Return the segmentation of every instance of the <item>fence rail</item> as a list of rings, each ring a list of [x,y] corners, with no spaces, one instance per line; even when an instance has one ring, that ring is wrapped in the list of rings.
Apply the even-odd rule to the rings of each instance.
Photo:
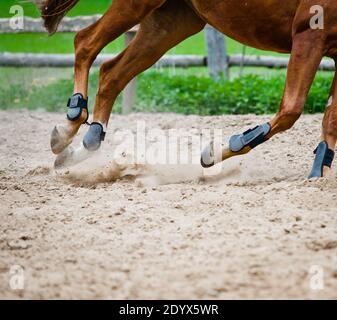
[[[0,66],[7,67],[73,67],[74,65],[75,58],[73,54],[42,54],[20,53],[8,53],[0,53]],[[196,67],[207,66],[207,57],[195,55],[166,55],[159,60],[155,65],[155,67],[175,67],[179,68]],[[106,61],[112,59],[118,55],[113,54],[100,54],[95,61],[93,65],[95,66],[99,66]]]
[[[19,53],[0,53],[0,66],[5,67],[53,67],[57,68],[62,67],[74,67],[74,54],[41,54]],[[262,67],[283,69],[287,67],[289,62],[289,58],[285,57],[284,58],[268,56],[251,56],[233,55],[228,57],[228,65],[231,67],[243,65],[247,67]],[[165,55],[153,66],[158,68],[165,67],[177,68],[200,67],[208,66],[208,59],[206,56],[194,55]],[[323,59],[320,66],[320,70],[325,71],[335,71],[335,66],[333,61],[329,59]],[[117,56],[113,54],[100,54],[94,62],[94,66],[98,67],[99,66],[106,61]]]

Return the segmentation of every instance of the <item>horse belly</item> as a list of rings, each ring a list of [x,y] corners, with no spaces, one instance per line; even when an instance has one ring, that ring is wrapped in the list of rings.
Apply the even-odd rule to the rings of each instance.
[[[206,1],[202,0],[188,0],[203,19],[223,33],[232,38],[242,43],[259,49],[282,52],[286,53],[291,51],[292,37],[292,25],[293,21],[299,1],[297,0],[285,0],[281,1],[277,0],[210,0]]]

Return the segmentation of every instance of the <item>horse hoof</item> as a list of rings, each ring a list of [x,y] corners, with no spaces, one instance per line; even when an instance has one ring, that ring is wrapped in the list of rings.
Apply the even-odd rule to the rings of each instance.
[[[214,148],[214,144],[212,141],[202,152],[200,162],[202,167],[205,168],[210,168],[214,166],[215,165]]]
[[[74,152],[74,148],[70,146],[70,147],[67,148],[58,155],[54,163],[54,168],[57,169],[61,169],[65,167],[70,166],[72,163],[72,156]]]
[[[234,156],[243,154],[247,153],[249,148],[244,148],[242,151],[238,152],[234,152],[229,149],[231,148],[226,147],[221,143],[211,142],[202,152],[200,162],[202,167],[205,168],[210,168],[217,164]]]
[[[61,153],[71,144],[72,140],[72,139],[67,138],[66,134],[61,134],[60,130],[59,130],[56,125],[51,134],[51,137],[50,144],[52,152],[57,155]]]
[[[71,146],[68,147],[62,152],[58,155],[54,163],[54,168],[57,169],[61,169],[66,167],[70,167],[80,163],[85,160],[91,157],[94,153],[95,152],[90,152],[82,146],[77,149],[75,149]]]

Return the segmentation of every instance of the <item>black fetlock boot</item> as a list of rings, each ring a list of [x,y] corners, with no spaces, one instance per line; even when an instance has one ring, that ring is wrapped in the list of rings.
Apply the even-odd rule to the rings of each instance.
[[[83,140],[83,144],[85,148],[89,151],[96,151],[100,148],[102,140],[103,142],[105,138],[105,133],[102,124],[97,122],[92,122],[94,123],[91,123],[89,131],[88,131]]]
[[[323,172],[324,166],[331,168],[335,153],[333,150],[329,149],[328,145],[326,141],[322,141],[314,152],[316,156],[315,159],[312,170],[309,176],[309,179],[318,178],[322,178],[323,176]]]
[[[87,116],[84,122],[82,123],[87,123],[89,115],[88,108],[88,100],[84,99],[83,95],[80,93],[75,93],[68,101],[68,105],[67,103],[68,110],[67,115],[67,119],[71,121],[75,121],[77,120],[81,117],[83,109],[84,110],[86,110]]]

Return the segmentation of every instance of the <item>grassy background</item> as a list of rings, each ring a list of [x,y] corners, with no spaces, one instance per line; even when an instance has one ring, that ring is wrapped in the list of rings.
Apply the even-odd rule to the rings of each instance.
[[[286,71],[262,68],[245,68],[243,77],[238,77],[238,68],[231,68],[231,81],[223,80],[215,84],[209,77],[207,68],[171,69],[152,69],[139,76],[137,101],[135,111],[174,112],[193,114],[211,115],[228,113],[233,114],[255,113],[260,114],[276,112],[282,95]],[[73,70],[69,68],[0,68],[0,109],[16,108],[43,109],[50,111],[60,111],[65,109],[65,103],[72,91],[73,81]],[[0,35],[0,52],[65,53],[73,53],[73,34],[60,34],[49,37],[43,34]],[[332,72],[319,72],[310,93],[305,110],[310,113],[320,112],[324,111],[332,77]],[[70,12],[68,16],[87,15],[103,13],[110,4],[112,0],[81,0],[77,6]],[[202,32],[188,39],[168,53],[175,54],[206,54],[204,35]],[[38,17],[39,13],[33,4],[16,0],[0,0],[0,17],[10,17],[9,8],[16,3],[23,6],[27,16]],[[93,68],[90,76],[89,93],[90,108],[92,108],[98,83],[98,70]],[[122,36],[102,51],[110,54],[119,52],[124,48]],[[242,45],[228,38],[227,42],[229,54],[242,53]],[[251,48],[247,48],[247,54],[268,55],[278,55],[270,52],[265,52]],[[119,97],[113,111],[119,112],[121,108],[121,102]]]
[[[149,112],[174,112],[186,114],[214,115],[225,114],[245,114],[249,113],[262,114],[276,113],[282,95],[285,78],[285,70],[259,75],[264,70],[260,68],[256,74],[247,74],[242,77],[234,77],[229,81],[223,80],[216,83],[201,70],[176,70],[174,74],[171,69],[156,70],[152,69],[139,76],[138,81],[137,99],[134,111]],[[65,110],[65,103],[72,91],[73,83],[70,70],[63,70],[62,79],[51,70],[46,70],[45,77],[35,77],[37,71],[33,69],[21,70],[16,76],[22,77],[20,82],[15,82],[12,68],[8,68],[6,85],[0,91],[0,109],[16,108],[43,109],[50,111],[60,111]],[[315,113],[324,111],[331,82],[332,74],[320,72],[316,78],[305,107],[305,113]],[[93,70],[90,77],[89,86],[89,108],[92,109],[98,81],[98,70]],[[119,96],[114,108],[114,112],[121,112],[121,100]],[[234,68],[233,72],[238,72]]]

